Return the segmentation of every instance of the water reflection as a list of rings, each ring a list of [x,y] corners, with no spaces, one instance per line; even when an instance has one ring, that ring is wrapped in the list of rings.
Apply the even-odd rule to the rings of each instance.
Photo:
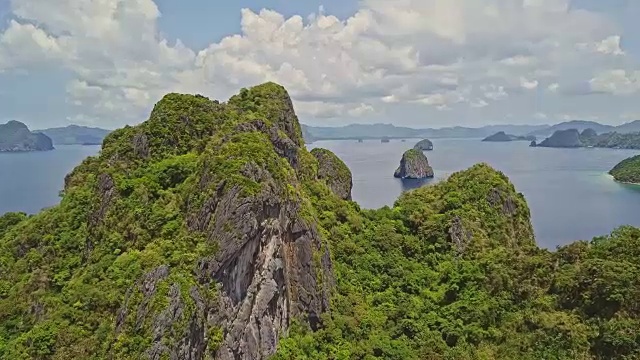
[[[404,192],[419,188],[436,181],[432,178],[428,178],[426,179],[404,179],[400,180],[402,185],[402,191]]]

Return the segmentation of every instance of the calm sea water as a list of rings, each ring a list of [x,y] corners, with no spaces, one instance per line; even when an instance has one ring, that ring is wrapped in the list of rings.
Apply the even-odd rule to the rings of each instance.
[[[336,153],[351,168],[354,178],[353,198],[365,208],[376,208],[393,204],[401,192],[420,186],[426,186],[446,178],[453,172],[465,169],[479,162],[486,162],[507,174],[518,190],[524,194],[532,211],[532,220],[539,245],[551,248],[577,240],[606,234],[620,225],[640,225],[640,187],[615,183],[606,172],[619,161],[639,153],[635,151],[603,149],[563,149],[529,148],[527,142],[495,143],[484,143],[476,139],[435,139],[435,150],[426,153],[436,173],[436,179],[420,182],[405,182],[392,177],[402,154],[418,140],[396,141],[386,144],[375,141],[321,141],[308,146],[326,148]],[[58,146],[55,151],[17,154],[0,154],[0,214],[10,211],[33,213],[58,203],[58,193],[63,188],[64,176],[86,157],[98,153],[100,146]]]
[[[532,220],[538,244],[544,247],[552,248],[578,240],[586,240],[609,233],[615,228],[622,225],[640,226],[640,186],[618,184],[606,173],[618,162],[640,152],[631,150],[595,149],[566,149],[530,148],[528,142],[486,143],[476,139],[434,139],[434,151],[425,152],[435,172],[435,179],[420,183],[407,183],[392,176],[404,151],[412,147],[417,140],[396,141],[386,144],[376,141],[319,141],[308,146],[326,148],[337,154],[351,168],[354,179],[353,197],[362,207],[375,208],[393,204],[402,191],[418,186],[425,186],[446,178],[452,173],[469,167],[479,162],[485,162],[506,174],[520,192],[524,194],[532,213]]]
[[[16,153],[0,153],[0,214],[11,211],[18,211],[30,213],[35,213],[46,207],[56,205],[59,201],[58,192],[63,189],[65,175],[69,172],[85,158],[98,153],[100,146],[64,146],[58,145],[55,150],[44,152]]]

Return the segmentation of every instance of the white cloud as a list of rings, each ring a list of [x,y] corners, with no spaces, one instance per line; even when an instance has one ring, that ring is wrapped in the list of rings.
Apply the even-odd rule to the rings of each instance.
[[[537,88],[539,83],[538,82],[537,80],[529,80],[524,77],[520,77],[520,86],[525,89],[530,90],[535,89]]]
[[[603,54],[608,55],[612,55],[617,56],[626,54],[621,47],[621,38],[618,34],[614,36],[610,36],[603,40],[598,42],[590,43],[583,43],[577,44],[577,48],[581,49]]]
[[[491,85],[483,85],[479,88],[484,92],[484,96],[488,99],[495,100],[495,101],[503,99],[509,96],[508,95],[508,94],[505,90],[504,86],[498,86],[494,84],[489,84]]]
[[[471,102],[470,101],[470,106],[474,108],[483,108],[489,105],[485,100],[481,99],[477,99]]]
[[[378,113],[391,106],[418,104],[435,110],[481,108],[511,96],[514,100],[529,96],[543,83],[553,93],[566,84],[587,83],[594,92],[622,95],[638,92],[638,72],[632,68],[636,65],[622,48],[620,28],[605,15],[569,7],[570,0],[361,0],[359,11],[344,20],[320,10],[306,19],[299,15],[288,17],[272,10],[241,10],[241,32],[224,38],[202,49],[190,49],[179,41],[171,44],[158,29],[160,12],[153,0],[13,0],[11,4],[13,19],[0,35],[0,71],[40,69],[44,66],[64,68],[74,76],[65,90],[75,112],[70,117],[84,120],[136,122],[144,118],[153,103],[168,91],[195,92],[223,99],[243,87],[266,81],[277,81],[288,88],[300,114],[311,117],[362,117]],[[500,106],[486,109],[502,109],[501,117],[512,110],[504,100]]]
[[[640,71],[628,71],[621,69],[616,69],[603,72],[599,74],[588,82],[592,91],[597,92],[608,93],[616,95],[628,95],[640,92]]]

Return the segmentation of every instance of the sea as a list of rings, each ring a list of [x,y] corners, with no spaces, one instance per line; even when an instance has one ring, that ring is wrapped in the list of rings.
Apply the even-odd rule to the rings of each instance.
[[[430,186],[458,171],[463,170],[479,162],[484,162],[505,173],[525,197],[531,210],[536,240],[540,246],[552,249],[577,240],[589,240],[594,237],[608,234],[617,227],[624,225],[640,226],[640,186],[616,183],[607,173],[615,164],[626,158],[637,155],[640,151],[628,150],[586,148],[574,149],[529,148],[529,142],[488,143],[475,139],[432,139],[435,150],[425,152],[435,172],[435,178],[424,181],[405,181],[392,177],[403,153],[420,139],[408,139],[382,143],[378,140],[366,140],[361,143],[351,140],[321,141],[310,144],[309,148],[321,147],[331,150],[347,164],[353,173],[354,183],[352,197],[364,208],[376,208],[392,205],[401,193],[422,186]],[[12,154],[0,153],[0,214],[12,211],[34,213],[58,203],[65,176],[85,158],[99,152],[100,146],[57,146],[55,151]]]

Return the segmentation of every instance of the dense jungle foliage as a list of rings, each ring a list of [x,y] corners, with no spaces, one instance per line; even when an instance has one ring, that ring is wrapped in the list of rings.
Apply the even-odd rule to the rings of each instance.
[[[609,172],[615,179],[617,181],[628,183],[632,183],[636,184],[640,183],[640,156],[635,156],[624,160],[618,164]]]
[[[640,359],[640,234],[640,230],[629,227],[617,229],[610,236],[577,242],[552,252],[536,247],[530,225],[528,209],[522,197],[517,195],[505,176],[484,165],[478,165],[468,170],[453,175],[448,181],[404,194],[393,207],[370,211],[359,210],[356,205],[314,199],[320,205],[322,226],[327,229],[337,278],[337,288],[331,313],[324,316],[324,327],[315,333],[299,324],[281,344],[276,359]],[[457,241],[466,236],[466,243]]]
[[[329,312],[322,314],[320,327],[313,332],[304,317],[297,319],[279,344],[274,359],[640,359],[640,230],[624,226],[609,236],[575,243],[553,252],[536,247],[527,204],[505,175],[481,164],[455,174],[442,183],[403,194],[393,207],[367,211],[335,194],[336,180],[351,179],[332,154],[317,149],[315,156],[330,159],[338,176],[319,175],[319,161],[303,147],[302,132],[283,87],[270,83],[242,91],[224,104],[199,96],[169,94],[156,105],[147,123],[118,130],[106,137],[100,155],[88,158],[67,177],[60,205],[32,216],[11,213],[0,216],[0,359],[171,359],[165,350],[177,346],[193,350],[188,359],[214,359],[226,333],[203,308],[215,310],[221,289],[214,279],[201,276],[203,262],[221,251],[215,233],[236,234],[243,224],[224,223],[215,229],[199,226],[201,210],[210,208],[210,202],[236,190],[242,205],[268,193],[290,202],[330,248],[335,280]],[[202,329],[203,351],[195,351],[185,339]],[[317,282],[331,282],[318,274]]]

